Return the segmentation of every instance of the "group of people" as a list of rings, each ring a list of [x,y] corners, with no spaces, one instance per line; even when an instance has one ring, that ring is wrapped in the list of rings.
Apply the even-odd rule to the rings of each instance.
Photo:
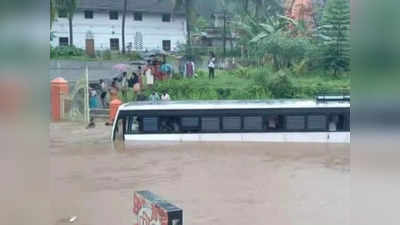
[[[156,59],[148,60],[146,65],[142,70],[142,66],[138,66],[137,70],[128,75],[128,72],[123,72],[122,75],[113,78],[111,86],[108,86],[106,82],[101,78],[99,82],[100,86],[100,98],[101,107],[107,108],[110,101],[118,98],[118,93],[121,92],[123,98],[126,98],[130,88],[132,88],[137,97],[136,100],[143,101],[148,99],[152,101],[163,100],[170,100],[170,96],[167,92],[163,92],[161,96],[156,92],[153,92],[148,98],[142,95],[142,90],[153,87],[155,80],[165,80],[171,78],[173,73],[173,69],[171,65],[166,62],[165,57],[162,62]],[[215,78],[215,73],[216,59],[215,54],[211,51],[208,62],[209,78],[210,80]],[[192,59],[185,62],[183,74],[184,77],[193,77],[195,73],[195,65]],[[98,108],[97,98],[98,99],[97,92],[93,87],[89,91],[89,104],[90,108]]]
[[[191,56],[189,59],[183,64],[181,64],[180,69],[181,73],[182,73],[184,78],[191,78],[195,76],[196,72],[195,64]],[[212,52],[210,52],[210,56],[209,57],[207,67],[208,65],[209,79],[211,80],[215,78],[215,74],[216,60],[215,54]]]
[[[142,94],[142,90],[150,88],[151,89],[153,87],[155,79],[166,79],[163,77],[157,76],[157,70],[152,62],[149,60],[143,70],[141,66],[138,66],[137,70],[132,72],[129,75],[128,72],[124,72],[119,76],[113,78],[110,87],[103,78],[99,80],[100,90],[100,95],[98,98],[98,92],[95,88],[90,88],[89,93],[89,104],[90,108],[96,108],[100,105],[97,102],[99,97],[100,101],[101,107],[106,108],[108,107],[110,102],[118,97],[118,93],[121,92],[122,97],[126,98],[128,94],[128,91],[132,88],[136,96],[136,100],[140,101],[151,100],[170,100],[170,96],[165,90],[160,97],[157,92],[153,92],[153,94],[148,98]],[[170,72],[172,74],[172,69],[167,67],[169,65],[163,64],[162,70],[166,71],[165,73],[168,77]]]

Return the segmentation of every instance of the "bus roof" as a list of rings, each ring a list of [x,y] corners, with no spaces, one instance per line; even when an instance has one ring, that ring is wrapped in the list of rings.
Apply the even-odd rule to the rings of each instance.
[[[214,101],[156,101],[158,102],[144,101],[126,103],[120,106],[119,110],[206,110],[229,109],[264,109],[295,108],[350,108],[350,102],[346,101],[340,101],[318,102],[314,100],[248,100],[244,101],[238,100],[216,100]]]

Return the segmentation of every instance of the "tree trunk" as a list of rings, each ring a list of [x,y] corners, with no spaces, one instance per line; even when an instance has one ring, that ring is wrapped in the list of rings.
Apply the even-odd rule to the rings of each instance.
[[[192,55],[192,49],[191,32],[191,9],[190,11],[191,4],[191,0],[186,0],[185,4],[186,20],[187,38],[187,54],[190,58]]]
[[[249,0],[243,0],[243,5],[245,13],[248,14],[249,12]]]
[[[126,53],[125,44],[125,21],[126,17],[127,5],[127,0],[124,0],[124,6],[122,20],[122,33],[121,31],[122,35],[122,54],[125,54]]]
[[[258,20],[259,19],[262,17],[262,13],[264,8],[263,7],[263,0],[255,0],[256,6],[256,12],[255,16]]]
[[[223,58],[225,62],[226,54],[226,13],[224,9],[223,28]]]
[[[69,15],[68,18],[69,26],[69,30],[70,44],[71,48],[73,45],[73,26],[72,22],[73,23],[72,19],[73,19],[72,15]]]
[[[234,47],[233,44],[233,37],[232,32],[233,31],[229,30],[230,38],[230,49],[231,53]]]

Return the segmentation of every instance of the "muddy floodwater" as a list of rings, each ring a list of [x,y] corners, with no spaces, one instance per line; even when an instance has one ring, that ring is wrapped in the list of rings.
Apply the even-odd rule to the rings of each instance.
[[[183,209],[185,225],[343,225],[349,224],[349,181],[350,175],[349,166],[350,144],[244,143],[171,143],[165,142],[121,144],[113,145],[110,141],[110,128],[98,123],[95,129],[86,130],[83,123],[52,123],[50,127],[50,137],[53,208],[54,224],[66,224],[69,217],[78,216],[74,224],[87,225],[133,225],[136,219],[132,212],[133,204],[133,191],[150,190]]]

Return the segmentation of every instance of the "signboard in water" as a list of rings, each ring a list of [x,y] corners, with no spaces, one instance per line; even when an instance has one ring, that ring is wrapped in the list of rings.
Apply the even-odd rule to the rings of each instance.
[[[148,191],[138,191],[134,193],[134,205],[133,212],[137,217],[137,221],[134,225],[183,225],[183,213],[181,209],[173,205],[162,199],[158,196]]]

